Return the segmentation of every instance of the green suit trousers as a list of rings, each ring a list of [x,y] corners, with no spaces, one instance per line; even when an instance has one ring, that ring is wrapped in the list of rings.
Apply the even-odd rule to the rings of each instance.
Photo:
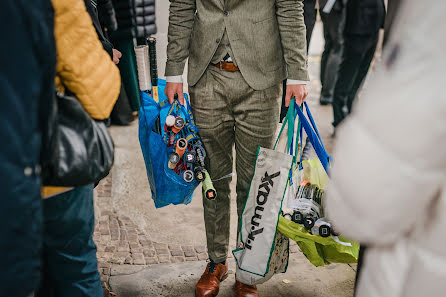
[[[191,105],[199,131],[209,158],[207,166],[217,192],[217,199],[209,200],[203,196],[204,215],[209,258],[216,262],[225,261],[227,257],[230,231],[230,185],[233,168],[233,147],[235,143],[235,159],[237,181],[236,188],[238,218],[240,218],[248,193],[253,174],[258,146],[269,148],[272,147],[279,119],[279,113],[282,90],[282,83],[263,90],[255,90],[250,87],[243,78],[240,72],[229,72],[213,66],[209,66],[196,85],[189,87]]]

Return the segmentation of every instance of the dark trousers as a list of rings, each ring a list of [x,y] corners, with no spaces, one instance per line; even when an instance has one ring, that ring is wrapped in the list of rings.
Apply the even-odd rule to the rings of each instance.
[[[341,64],[339,68],[338,77],[335,87],[333,102],[333,111],[334,117],[333,126],[335,127],[339,125],[342,121],[351,111],[354,100],[361,85],[368,72],[371,63],[373,59],[378,40],[378,34],[371,36],[345,35],[344,40],[344,49]]]
[[[303,1],[304,5],[304,20],[306,28],[306,33],[307,51],[308,53],[308,49],[315,24],[317,15],[317,11],[315,8],[316,0],[305,0]]]
[[[96,252],[96,246],[93,241],[94,221],[93,186],[78,187],[73,190],[58,195],[54,197],[43,200],[44,217],[43,284],[36,297],[102,297],[103,293],[97,265]]]
[[[337,78],[339,66],[342,60],[343,40],[343,32],[345,24],[345,8],[337,10],[333,9],[328,15],[320,10],[320,13],[323,25],[325,44],[321,60],[320,79],[322,87],[321,92],[321,101],[328,102],[326,103],[332,102],[334,90]]]
[[[317,15],[317,11],[315,8],[316,0],[305,0],[303,1],[304,5],[304,20],[306,28],[306,37],[307,49],[307,53],[308,55],[308,50],[312,34],[315,24]],[[282,101],[280,113],[280,122],[282,122],[285,117],[287,113],[288,109],[285,105],[286,85],[287,80],[285,79],[283,82],[283,88]]]
[[[362,267],[364,264],[364,257],[366,249],[366,246],[362,246],[361,244],[360,248],[357,265],[356,275],[355,277],[354,296],[356,296],[356,294],[358,287],[360,277],[362,269]]]

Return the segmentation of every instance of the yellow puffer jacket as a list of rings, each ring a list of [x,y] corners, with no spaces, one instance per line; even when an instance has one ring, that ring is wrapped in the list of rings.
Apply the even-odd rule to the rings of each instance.
[[[85,109],[92,117],[99,120],[108,118],[119,95],[121,79],[118,69],[102,46],[94,29],[91,18],[87,11],[83,0],[52,0],[55,16],[55,36],[57,53],[56,80],[56,87],[63,90],[63,86],[67,87],[71,92],[75,93]],[[52,196],[68,189],[65,188],[44,187],[42,190],[43,197]]]

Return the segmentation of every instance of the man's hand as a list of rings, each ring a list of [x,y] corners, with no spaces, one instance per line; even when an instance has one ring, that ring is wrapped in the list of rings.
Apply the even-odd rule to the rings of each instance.
[[[306,85],[302,84],[297,84],[295,85],[287,85],[286,87],[285,106],[288,107],[290,103],[292,97],[294,97],[296,102],[299,106],[305,101],[308,94],[307,90]]]
[[[119,51],[115,49],[112,49],[113,53],[113,62],[116,64],[118,64],[120,60],[121,56],[122,58],[122,53]]]
[[[183,87],[183,83],[177,83],[167,82],[165,88],[165,94],[167,97],[170,104],[171,104],[174,102],[174,98],[175,94],[178,94],[178,97],[180,104],[184,105]]]

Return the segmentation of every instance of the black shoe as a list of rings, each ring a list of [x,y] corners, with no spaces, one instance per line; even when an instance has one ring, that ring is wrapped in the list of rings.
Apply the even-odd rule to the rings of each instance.
[[[328,105],[332,104],[332,98],[330,97],[321,96],[320,99],[320,104],[323,105]]]

